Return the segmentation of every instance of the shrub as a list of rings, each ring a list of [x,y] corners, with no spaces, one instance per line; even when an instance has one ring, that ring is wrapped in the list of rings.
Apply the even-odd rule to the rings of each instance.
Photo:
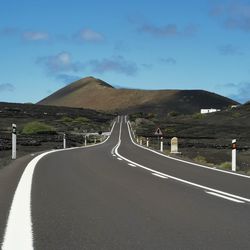
[[[200,119],[204,118],[204,115],[200,113],[195,113],[194,115],[193,113],[193,118],[196,119]]]
[[[231,163],[232,162],[224,162],[222,163],[221,163],[219,167],[223,169],[225,169],[230,170],[232,166]]]
[[[24,129],[23,127],[22,132],[24,134],[31,134],[48,133],[55,133],[55,129],[51,126],[41,122],[35,121],[34,122],[30,122],[24,125]]]
[[[76,117],[78,118],[74,119],[74,123],[83,124],[81,123],[86,123],[90,121],[88,118],[84,117]]]
[[[172,111],[168,113],[168,116],[175,117],[179,115],[179,113],[175,111]]]
[[[233,114],[232,112],[232,117],[235,118],[237,118],[241,116],[242,115],[238,112],[234,112]]]
[[[74,120],[70,117],[64,116],[66,117],[63,117],[59,120],[62,122],[66,123],[70,123]]]
[[[202,164],[207,163],[207,161],[205,157],[199,155],[195,157],[194,160],[194,161]]]

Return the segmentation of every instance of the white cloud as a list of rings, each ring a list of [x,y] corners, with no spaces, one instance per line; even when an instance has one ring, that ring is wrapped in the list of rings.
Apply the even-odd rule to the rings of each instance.
[[[55,55],[47,56],[38,58],[36,62],[39,64],[43,65],[50,74],[56,74],[62,72],[78,72],[81,68],[82,67],[81,63],[75,62],[72,61],[71,53],[63,51]]]
[[[78,32],[78,33],[74,35],[74,38],[78,40],[79,41],[96,42],[100,42],[104,40],[104,36],[102,34],[95,31],[91,29],[83,29]]]
[[[28,32],[23,32],[22,35],[23,39],[29,41],[40,41],[49,40],[49,34],[45,32],[36,32],[26,31]]]

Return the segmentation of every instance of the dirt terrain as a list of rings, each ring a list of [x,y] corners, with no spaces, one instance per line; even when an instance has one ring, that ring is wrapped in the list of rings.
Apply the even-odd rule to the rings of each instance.
[[[230,168],[231,154],[231,145],[232,139],[237,139],[237,162],[238,170],[250,174],[250,103],[238,107],[219,112],[203,115],[198,113],[191,115],[179,115],[175,113],[170,113],[164,116],[159,116],[151,114],[139,113],[130,116],[134,130],[139,138],[142,137],[144,145],[147,137],[149,138],[152,147],[159,149],[159,145],[158,138],[153,134],[159,126],[161,130],[162,130],[166,152],[169,153],[170,149],[170,139],[175,136],[179,138],[179,147],[182,155],[177,156],[190,159],[195,161],[213,166],[215,165],[222,168]]]
[[[107,113],[100,113],[92,110],[76,108],[58,107],[27,104],[4,103],[0,103],[0,168],[8,164],[11,160],[11,139],[12,123],[17,124],[17,155],[18,157],[35,152],[51,149],[62,148],[63,144],[63,133],[66,133],[68,147],[83,145],[84,141],[83,133],[95,133],[101,131],[105,132],[110,130],[110,126],[114,117],[115,116]],[[23,133],[25,126],[34,121],[45,124],[51,127],[51,131],[42,131],[32,134],[27,134]],[[88,143],[93,143],[95,138],[90,136],[88,139]]]
[[[52,94],[39,102],[38,104],[74,107],[80,107],[103,111],[116,112],[123,114],[128,114],[138,112],[164,114],[171,112],[176,112],[184,114],[191,114],[200,111],[201,108],[210,108],[223,109],[238,103],[230,99],[217,94],[202,90],[149,90],[127,89],[122,89],[115,88],[103,81],[92,77],[87,77],[72,83]]]

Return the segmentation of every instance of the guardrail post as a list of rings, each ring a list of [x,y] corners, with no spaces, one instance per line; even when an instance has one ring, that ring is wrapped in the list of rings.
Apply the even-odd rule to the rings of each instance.
[[[16,159],[16,124],[12,124],[12,159]]]
[[[236,139],[232,140],[232,171],[236,171],[236,152],[237,148],[236,143]]]

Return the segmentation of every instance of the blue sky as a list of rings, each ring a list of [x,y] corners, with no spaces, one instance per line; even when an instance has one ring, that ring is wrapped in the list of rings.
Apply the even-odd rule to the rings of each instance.
[[[81,0],[61,1],[55,0],[29,1],[10,0],[0,2],[0,101],[19,102],[36,102],[76,79],[91,76],[99,78],[115,86],[130,88],[155,89],[203,89],[221,94],[242,102],[250,100],[250,1],[212,0],[171,0],[147,0],[104,0]]]

